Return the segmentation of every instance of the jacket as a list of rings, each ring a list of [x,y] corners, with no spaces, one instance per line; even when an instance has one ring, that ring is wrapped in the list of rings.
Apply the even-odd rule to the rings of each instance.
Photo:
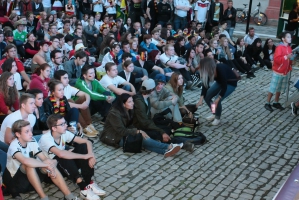
[[[169,90],[163,87],[161,91],[160,92],[154,91],[152,93],[149,98],[150,98],[150,102],[152,107],[158,110],[166,108],[172,105],[172,101],[166,98],[173,95]]]
[[[0,115],[8,115],[8,112],[11,108],[12,107],[13,107],[15,111],[18,110],[19,110],[19,99],[16,99],[14,103],[11,105],[13,106],[9,107],[6,104],[4,100],[4,98],[3,94],[0,94]]]
[[[171,83],[167,83],[165,86],[165,88],[169,90],[171,93],[176,94],[178,97],[178,101],[179,107],[185,106],[184,105],[184,99],[183,94],[180,96],[178,96],[179,95],[175,93],[171,85],[169,84]]]
[[[141,47],[147,50],[148,54],[149,53],[153,50],[158,50],[158,49],[155,44],[151,43],[150,44],[148,48],[146,44],[143,40],[140,45],[140,47]]]
[[[216,3],[214,2],[212,2],[209,10],[208,21],[209,25],[210,24],[215,20],[213,20],[214,18]],[[220,4],[219,8],[220,6],[219,17],[219,21],[220,23],[223,19],[223,5],[221,2]]]
[[[132,135],[136,135],[137,133],[137,129],[136,127],[135,129],[131,122],[130,124],[127,119],[123,118],[119,110],[118,110],[114,107],[112,107],[107,116],[106,119],[105,123],[104,128],[100,136],[100,140],[104,142],[105,144],[105,137],[107,137],[111,140],[114,141],[113,144],[109,144],[116,147],[120,146],[119,145],[119,143],[123,137],[123,136]]]
[[[146,104],[144,99],[142,95],[140,94],[138,94],[133,97],[134,99],[134,111],[133,124],[137,129],[146,130],[156,131],[162,134],[166,132],[165,131],[157,127],[154,123],[151,117],[150,107],[151,109],[151,107],[149,99],[148,101],[148,105]]]
[[[42,3],[40,3],[32,2],[32,11],[34,15],[40,15],[40,12],[44,11],[44,8]],[[38,4],[39,6],[37,9],[35,5]]]
[[[42,134],[43,129],[44,130],[47,130],[48,128],[46,122],[48,117],[44,111],[44,107],[42,105],[41,107],[37,107],[37,108],[39,112],[39,118],[36,118],[36,122],[33,128],[33,135],[38,135]],[[33,114],[36,116],[36,115],[35,111]]]
[[[286,56],[291,53],[292,53],[292,50],[290,46],[286,46],[283,44],[281,44],[276,47],[274,55],[274,61],[272,69],[275,73],[283,75],[287,75],[292,69],[291,65],[292,63],[292,61],[288,59],[287,58]]]
[[[105,101],[107,97],[107,95],[105,95],[102,93],[107,92],[104,88],[97,80],[93,80],[91,83],[92,87],[92,90],[90,90],[85,81],[81,78],[78,78],[76,82],[75,87],[81,91],[82,91],[90,95],[91,100],[97,101],[100,100]],[[115,96],[112,92],[111,95],[111,96]]]
[[[223,16],[223,20],[227,20],[226,21],[230,20],[231,22],[231,27],[235,27],[236,23],[236,14],[237,12],[235,8],[233,7],[232,6],[231,11],[232,17],[230,18],[229,19],[227,15],[228,9],[225,10]]]
[[[75,61],[76,60],[68,60],[70,61],[66,61],[63,65],[64,69],[68,74],[69,80],[70,80],[69,84],[73,86],[76,84],[76,80],[81,77],[81,68],[80,66],[76,66]]]
[[[132,71],[132,74],[131,72],[130,78],[131,79],[127,80],[125,75],[125,71],[122,71],[118,73],[119,76],[123,78],[130,83],[136,88],[135,86],[136,84],[135,80],[135,76]],[[137,88],[136,90],[138,91]]]
[[[271,60],[270,57],[270,55],[274,55],[276,47],[275,45],[272,46],[272,50],[271,54],[269,54],[269,50],[268,46],[265,46],[263,49],[263,55],[264,55],[263,59],[266,60]]]
[[[50,100],[48,96],[45,100],[44,98],[43,106],[46,119],[47,118],[52,114],[54,114],[54,108],[51,101]],[[65,113],[68,113],[69,112],[71,108],[68,102],[68,101],[64,95],[63,99],[65,103]]]
[[[43,80],[36,74],[32,74],[31,79],[31,81],[29,87],[31,89],[38,89],[42,91],[43,93],[43,98],[46,99],[44,98],[48,97],[49,89],[48,85],[47,85],[50,79],[51,78],[45,78],[47,79]]]
[[[22,13],[31,12],[33,12],[32,6],[32,2],[30,1],[27,3],[23,3]]]

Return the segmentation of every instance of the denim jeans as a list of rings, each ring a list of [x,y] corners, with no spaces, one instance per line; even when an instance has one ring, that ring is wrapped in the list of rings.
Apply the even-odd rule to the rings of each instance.
[[[182,29],[186,28],[187,24],[187,17],[180,17],[176,15],[174,15],[174,30],[177,31],[179,29],[184,30]]]
[[[174,72],[169,68],[163,68],[165,74],[168,73]],[[167,83],[170,79],[170,77],[168,76],[166,76],[166,81]]]
[[[0,161],[1,171],[0,172],[3,174],[6,167],[7,157],[6,151],[5,153],[4,151],[0,149]]]
[[[143,141],[142,146],[147,150],[160,154],[164,154],[167,150],[169,146],[169,144],[162,143],[157,141],[150,138],[144,139],[143,137]],[[123,140],[122,138],[119,144],[119,146],[123,147]]]
[[[5,143],[1,141],[0,142],[0,150],[1,150],[5,152],[7,152],[9,147],[10,146]]]
[[[122,88],[122,89],[130,92],[131,90],[131,86],[129,85],[124,85]]]
[[[231,39],[233,38],[234,29],[236,28],[232,27],[225,30],[228,32]]]
[[[212,86],[208,89],[206,95],[204,99],[208,106],[211,108],[211,102],[213,97],[215,97],[217,98],[221,90],[221,85],[217,82],[215,81]],[[218,103],[215,114],[215,118],[218,119],[220,119],[222,111],[222,107],[221,102],[233,92],[236,88],[237,87],[227,84],[227,89],[225,94]]]

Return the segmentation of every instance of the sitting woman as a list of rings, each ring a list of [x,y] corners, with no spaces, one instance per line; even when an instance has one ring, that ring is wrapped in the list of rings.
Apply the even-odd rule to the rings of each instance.
[[[198,86],[201,83],[199,74],[198,70],[198,66],[196,66],[195,59],[195,50],[192,48],[191,48],[187,50],[185,55],[185,59],[187,62],[187,67],[188,67],[191,74],[193,85],[192,84],[191,89]]]
[[[152,139],[143,131],[133,127],[133,111],[134,105],[133,98],[129,94],[123,93],[119,97],[116,103],[112,107],[107,117],[105,122],[104,129],[100,137],[101,141],[109,145],[117,147],[123,146],[123,137],[130,135],[134,136],[138,134],[142,134],[143,139],[142,144],[145,149],[155,152],[159,154],[164,154],[164,157],[168,157],[174,155],[180,150],[180,146],[176,144],[168,144],[162,143]]]
[[[50,92],[50,96],[49,96],[45,99],[44,100],[43,105],[46,116],[47,117],[51,115],[51,114],[55,114],[59,113],[60,114],[64,117],[67,122],[68,126],[68,130],[73,133],[79,135],[77,136],[83,137],[83,129],[78,121],[79,117],[79,112],[77,108],[71,108],[65,96],[64,95],[64,87],[62,83],[60,81],[56,80],[51,80],[48,84],[48,85]],[[76,127],[71,126],[70,122],[75,122],[76,126]]]
[[[30,58],[32,59],[34,55],[38,53],[39,49],[38,44],[36,40],[36,38],[32,32],[27,34],[27,41],[25,45],[24,44],[25,52],[25,58]]]
[[[152,41],[152,36],[149,34],[147,34],[143,36],[143,41],[141,42],[140,47],[146,49],[149,54],[152,50],[158,50],[158,49],[155,44],[154,44],[150,41]]]
[[[148,59],[147,61],[149,65],[154,66],[150,69],[147,69],[149,74],[158,74],[158,72],[165,75],[166,77],[167,82],[169,81],[172,74],[173,73],[171,69],[169,68],[164,68],[161,63],[160,61],[160,57],[161,53],[159,50],[152,50],[148,55]],[[154,76],[150,76],[150,78],[154,78]],[[155,71],[159,71],[157,72],[156,73],[152,73]]]
[[[41,90],[37,89],[29,89],[31,90],[27,90],[26,93],[29,93],[35,96],[35,106],[36,106],[35,110],[33,114],[34,114],[36,118],[36,122],[33,128],[33,135],[36,136],[38,136],[34,138],[38,141],[43,133],[45,133],[49,130],[46,123],[47,119],[47,117],[44,111],[43,104],[43,93]]]
[[[276,47],[274,44],[273,40],[271,39],[267,39],[265,42],[263,49],[263,53],[264,55],[263,60],[265,64],[268,67],[263,69],[267,71],[269,70],[267,69],[272,69],[273,62],[274,58],[274,55]]]
[[[48,63],[43,63],[45,64],[40,65],[40,67],[36,68],[31,77],[31,81],[29,87],[31,89],[38,89],[42,91],[43,92],[43,96],[44,98],[48,97],[49,89],[47,85],[50,79],[49,76],[50,76],[50,72],[51,68]]]
[[[252,67],[253,68],[257,68],[257,62],[260,62],[260,67],[263,67],[264,70],[268,69],[260,55],[262,51],[262,40],[260,38],[256,38],[252,44],[247,46],[246,51],[246,57],[247,61]]]
[[[2,72],[11,72],[13,74],[16,88],[18,89],[16,90],[22,90],[22,86],[21,77],[19,73],[17,71],[17,66],[15,60],[11,58],[9,58],[6,60],[5,61],[1,67],[2,67]],[[24,84],[23,82],[25,88],[26,86],[27,88],[27,84],[25,81]]]
[[[141,87],[142,79],[138,78],[138,80],[133,73],[132,73],[134,69],[134,65],[132,61],[130,60],[126,60],[122,65],[122,66],[124,70],[120,72],[119,73],[118,75],[125,79],[125,80],[129,82],[135,87],[136,91],[139,91],[140,87]]]
[[[221,47],[218,46],[218,41],[215,39],[211,39],[209,43],[210,49],[212,51],[214,58],[214,59],[218,61],[218,55],[220,54],[221,50],[220,51]]]
[[[176,42],[174,46],[175,52],[178,57],[183,57],[185,55],[186,51],[185,45],[185,41],[183,37],[178,37]]]
[[[169,82],[167,83],[165,87],[171,92],[178,96],[179,100],[178,101],[180,109],[181,115],[183,118],[186,114],[187,115],[191,118],[193,118],[193,114],[197,111],[197,106],[193,104],[185,105],[184,106],[183,88],[184,84],[184,80],[182,74],[178,73],[179,72],[174,72],[171,77]]]
[[[15,85],[14,78],[13,74],[10,72],[6,72],[8,71],[4,72],[3,73],[0,78],[0,124],[1,124],[6,116],[19,109],[19,97],[18,92]]]

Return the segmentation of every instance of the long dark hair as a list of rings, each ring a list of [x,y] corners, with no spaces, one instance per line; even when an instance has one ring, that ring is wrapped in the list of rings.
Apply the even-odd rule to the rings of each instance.
[[[182,85],[178,87],[178,79],[181,74],[182,76],[182,74],[178,72],[174,72],[171,76],[170,80],[169,82],[171,86],[173,89],[174,93],[178,95],[179,96],[181,96],[183,92],[183,85]]]
[[[156,63],[155,59],[157,55],[158,55],[160,51],[158,50],[152,50],[148,55],[148,61],[151,61],[157,65],[161,62],[160,61],[159,59],[156,64],[155,61]]]
[[[252,44],[252,47],[254,51],[255,52],[262,49],[262,40],[260,38],[256,38]],[[257,43],[261,43],[261,46],[259,47],[257,47]]]
[[[5,104],[10,107],[11,106],[17,101],[18,101],[19,95],[18,97],[18,92],[16,88],[15,83],[13,87],[8,87],[7,85],[7,81],[9,77],[13,76],[14,75],[10,72],[7,72],[7,71],[3,73],[0,78],[0,93],[3,95]]]
[[[2,66],[2,71],[5,72],[5,71],[10,72],[12,68],[12,63],[16,61],[12,58],[8,58],[7,61],[6,59]]]
[[[113,107],[119,111],[120,111],[121,117],[125,118],[125,120],[126,118],[128,122],[127,124],[128,126],[131,122],[132,124],[133,116],[133,109],[128,111],[124,108],[123,104],[126,103],[129,98],[132,97],[132,96],[126,93],[122,93],[124,94],[121,94],[118,98],[116,103],[112,105],[114,106]]]

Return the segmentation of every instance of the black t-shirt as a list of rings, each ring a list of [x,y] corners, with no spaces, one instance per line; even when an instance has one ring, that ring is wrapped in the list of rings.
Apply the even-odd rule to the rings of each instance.
[[[134,65],[135,66],[140,67],[146,69],[148,73],[148,74],[152,73],[152,68],[153,68],[155,64],[151,61],[145,61],[143,67],[141,65],[139,61],[137,60],[133,63]]]
[[[159,3],[157,7],[158,7],[158,19],[159,21],[168,22],[170,20],[171,16],[171,8],[169,4],[167,3],[165,3],[165,4],[161,2],[162,3]]]
[[[149,9],[150,7],[150,15],[152,19],[156,19],[157,17],[158,10],[157,3],[158,2],[156,2],[153,0],[149,2],[148,7]]]
[[[298,26],[298,22],[290,22],[291,20],[299,18],[298,17],[298,13],[296,13],[293,9],[289,14],[288,21],[288,25],[286,26],[286,30],[289,31],[294,31]]]

